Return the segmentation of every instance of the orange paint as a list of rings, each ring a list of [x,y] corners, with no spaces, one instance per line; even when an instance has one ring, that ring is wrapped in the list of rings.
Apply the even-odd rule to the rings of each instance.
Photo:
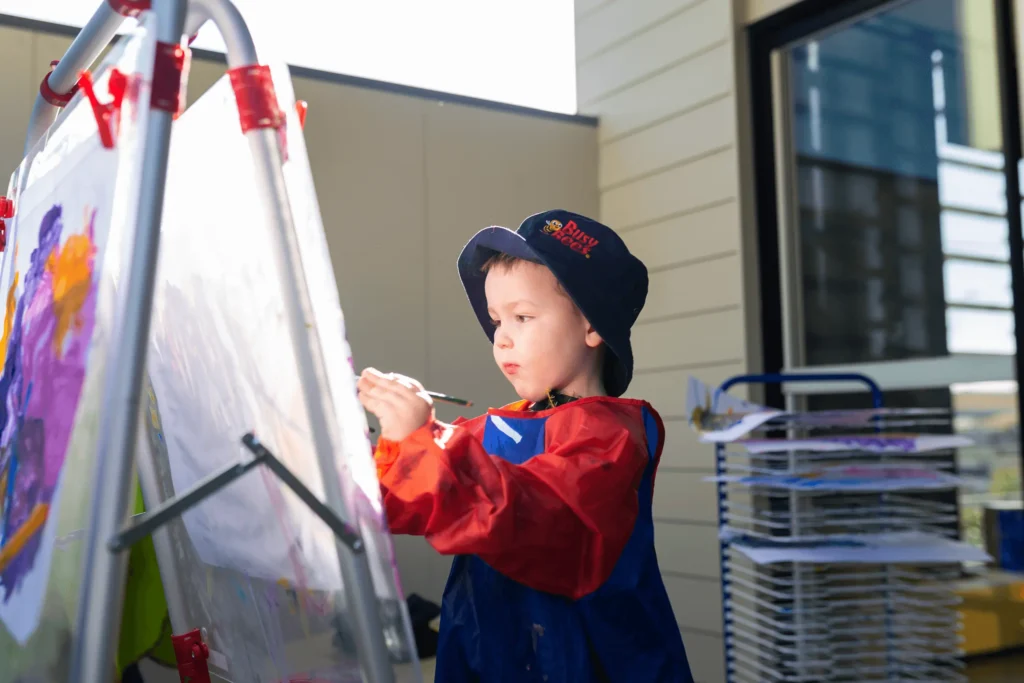
[[[13,280],[8,292],[6,303],[5,314],[2,337],[0,337],[0,364],[5,364],[8,345],[15,315],[16,303],[15,293],[19,282],[20,273],[15,272]]]
[[[47,261],[46,268],[53,278],[53,303],[56,326],[54,341],[58,357],[62,352],[65,336],[72,327],[79,328],[82,324],[79,314],[91,289],[92,269],[93,258],[96,250],[89,234],[72,235],[63,246],[53,251]]]
[[[0,552],[0,573],[5,570],[10,561],[14,559],[27,543],[42,527],[48,517],[49,505],[44,503],[38,503],[26,521],[8,540]]]

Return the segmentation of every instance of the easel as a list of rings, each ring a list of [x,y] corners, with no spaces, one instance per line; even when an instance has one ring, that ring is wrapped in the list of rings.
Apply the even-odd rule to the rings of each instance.
[[[368,563],[360,536],[338,514],[346,508],[334,457],[341,441],[322,387],[327,376],[320,341],[311,328],[312,304],[302,272],[300,251],[283,175],[278,133],[282,118],[266,67],[260,66],[253,40],[240,13],[229,0],[152,0],[121,0],[105,0],[43,81],[31,118],[25,148],[27,157],[79,85],[81,72],[89,67],[113,38],[124,20],[152,9],[157,19],[158,46],[152,88],[151,118],[146,135],[139,216],[130,237],[132,248],[116,310],[117,336],[105,381],[98,455],[93,490],[103,493],[94,497],[86,529],[85,562],[70,673],[70,683],[108,683],[113,669],[114,636],[119,632],[126,567],[125,548],[153,533],[172,624],[180,674],[198,683],[211,680],[206,663],[208,653],[202,630],[186,622],[179,607],[183,589],[177,577],[167,570],[170,547],[162,526],[251,469],[264,464],[291,488],[335,533],[336,547],[363,678],[372,683],[392,683],[394,675],[384,637]],[[138,422],[146,360],[172,123],[182,108],[189,53],[181,37],[192,36],[208,21],[215,25],[224,39],[241,122],[261,187],[262,208],[276,227],[278,266],[282,275],[289,328],[327,503],[321,503],[296,477],[249,433],[242,441],[255,457],[224,468],[186,492],[165,500],[148,458],[139,458],[140,481],[149,512],[129,527]]]

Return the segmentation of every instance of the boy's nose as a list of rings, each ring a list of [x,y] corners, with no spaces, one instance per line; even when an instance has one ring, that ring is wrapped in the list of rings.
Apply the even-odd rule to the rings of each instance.
[[[511,337],[500,329],[499,327],[495,333],[494,342],[498,348],[507,349],[512,348],[513,344]]]

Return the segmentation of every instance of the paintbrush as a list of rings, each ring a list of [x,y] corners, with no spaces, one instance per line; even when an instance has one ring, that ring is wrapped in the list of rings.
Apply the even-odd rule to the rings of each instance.
[[[473,404],[471,401],[432,391],[424,391],[432,400],[470,408]],[[376,429],[372,427],[369,428],[370,433],[376,433]]]
[[[466,407],[471,407],[473,403],[467,400],[431,391],[423,392],[430,396],[433,400]]]

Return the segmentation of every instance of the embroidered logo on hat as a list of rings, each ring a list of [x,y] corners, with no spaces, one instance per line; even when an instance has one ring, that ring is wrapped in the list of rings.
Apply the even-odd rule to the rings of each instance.
[[[599,244],[599,240],[590,236],[580,228],[573,219],[563,225],[560,221],[552,219],[547,221],[543,229],[544,233],[552,237],[571,249],[581,254],[586,258],[590,258],[590,250]]]

